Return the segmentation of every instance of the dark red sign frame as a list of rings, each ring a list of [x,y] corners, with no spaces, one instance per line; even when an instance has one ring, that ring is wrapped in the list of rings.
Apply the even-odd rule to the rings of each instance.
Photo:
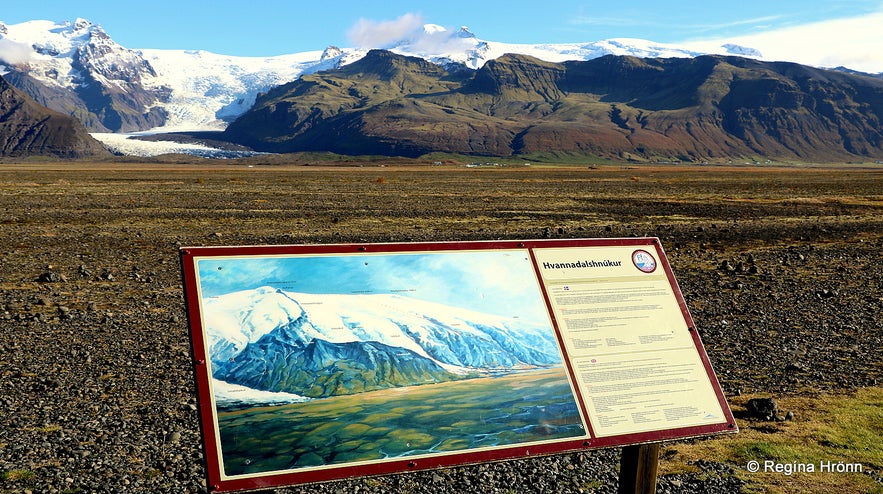
[[[272,488],[366,476],[374,476],[577,451],[657,442],[738,431],[736,424],[664,252],[658,238],[640,238],[443,242],[359,244],[361,243],[263,246],[186,247],[180,249],[180,255],[198,402],[198,410],[204,445],[208,491],[213,492],[247,491]],[[525,249],[530,252],[538,280],[540,276],[539,267],[533,255],[533,249],[584,247],[613,247],[633,246],[655,254],[657,264],[652,270],[662,268],[674,293],[698,354],[725,417],[721,423],[603,437],[596,437],[589,424],[591,436],[548,443],[506,446],[495,449],[446,453],[417,458],[399,458],[376,463],[338,466],[314,470],[274,472],[268,475],[239,478],[225,478],[222,473],[219,442],[215,433],[215,411],[212,402],[206,345],[201,309],[196,260],[207,258],[324,254],[409,253],[470,250],[502,250]],[[565,355],[564,362],[571,376],[574,371],[564,349],[559,323],[552,314],[549,296],[543,289],[543,296],[561,348]],[[587,416],[584,397],[577,396],[583,414]]]

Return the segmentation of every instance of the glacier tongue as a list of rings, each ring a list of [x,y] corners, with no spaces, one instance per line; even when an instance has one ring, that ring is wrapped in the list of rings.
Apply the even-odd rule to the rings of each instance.
[[[91,133],[92,137],[101,142],[108,150],[117,155],[149,157],[167,154],[185,154],[207,158],[226,159],[253,156],[261,154],[253,151],[240,151],[220,149],[203,144],[187,143],[182,143],[171,141],[151,141],[136,139],[140,135],[145,135],[150,133],[133,133],[129,134],[113,133]]]
[[[183,130],[222,130],[228,122],[247,110],[252,106],[258,93],[294,80],[302,74],[333,67],[335,58],[323,61],[321,50],[274,57],[238,57],[221,55],[202,51],[141,49],[140,53],[154,68],[164,83],[171,88],[171,93],[164,105],[169,114],[168,121],[160,128],[164,131]]]
[[[260,405],[273,405],[295,403],[309,401],[309,398],[290,393],[261,391],[244,386],[232,384],[216,379],[212,379],[212,388],[216,404],[222,407],[230,407]]]

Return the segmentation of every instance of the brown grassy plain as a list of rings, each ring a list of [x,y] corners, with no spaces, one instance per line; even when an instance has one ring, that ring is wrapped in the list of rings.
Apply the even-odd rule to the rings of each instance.
[[[312,166],[244,162],[162,163],[0,163],[0,471],[0,492],[21,492],[59,485],[71,492],[113,488],[150,492],[196,492],[203,482],[178,255],[180,246],[659,236],[723,386],[737,411],[747,396],[801,397],[795,404],[880,386],[883,295],[883,167],[876,165],[785,166],[579,165],[479,168],[376,160]],[[540,471],[519,487],[506,474],[488,478],[483,487],[521,492],[552,485],[560,492],[606,492],[616,487],[595,471],[580,477],[578,464],[572,480]],[[736,475],[753,491],[776,489],[769,476],[755,476],[721,452],[729,473],[680,473],[684,468],[672,465],[660,485],[684,486],[683,476]],[[424,476],[328,484],[346,490],[423,492]],[[843,477],[844,486],[856,491],[880,488],[880,463],[867,465],[870,474]],[[453,486],[486,470],[466,467],[428,476]],[[677,465],[693,465],[701,458],[675,446]],[[794,409],[797,418],[825,416],[817,400],[811,415]],[[832,461],[855,459],[847,444]],[[762,426],[745,418],[739,424],[745,430]],[[60,275],[53,280],[39,279],[48,272]],[[811,477],[800,485],[812,489]]]

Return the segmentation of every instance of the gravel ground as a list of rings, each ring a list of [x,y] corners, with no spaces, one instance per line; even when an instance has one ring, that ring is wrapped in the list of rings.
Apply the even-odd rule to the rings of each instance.
[[[883,335],[880,254],[883,249],[883,176],[877,171],[786,170],[779,174],[742,170],[659,172],[621,168],[591,171],[490,171],[379,169],[306,170],[302,168],[254,171],[236,167],[126,168],[0,165],[0,475],[0,492],[205,492],[204,473],[178,257],[180,246],[385,241],[660,236],[725,393],[810,394],[825,391],[843,392],[880,384]],[[619,450],[604,450],[281,489],[280,493],[616,492]],[[733,465],[697,458],[698,474],[661,475],[658,492],[736,492],[742,487]]]

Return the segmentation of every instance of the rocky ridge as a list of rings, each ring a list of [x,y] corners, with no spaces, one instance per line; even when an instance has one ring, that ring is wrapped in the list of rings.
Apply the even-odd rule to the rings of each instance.
[[[638,161],[661,160],[699,161],[749,157],[818,161],[845,161],[883,156],[883,80],[787,63],[769,63],[739,57],[701,56],[695,58],[643,59],[625,56],[606,56],[587,61],[552,63],[521,55],[504,55],[473,72],[449,71],[420,59],[375,49],[360,60],[342,68],[305,76],[260,96],[252,109],[233,122],[224,133],[228,140],[267,152],[324,151],[358,155],[377,154],[411,156],[440,152],[492,156],[526,156],[553,153],[602,156]]]
[[[34,20],[33,24],[47,24],[47,34],[34,39],[26,48],[33,51],[27,58],[20,53],[12,55],[0,52],[0,71],[11,83],[24,91],[41,104],[55,111],[75,117],[92,132],[131,132],[161,126],[169,115],[160,103],[168,99],[170,88],[157,79],[157,73],[150,64],[139,52],[124,48],[113,40],[101,27],[82,18],[72,23],[57,24]],[[22,46],[27,40],[18,41],[14,39],[11,43],[20,52],[26,50]],[[0,32],[0,40],[9,35],[9,27],[3,26],[6,32]]]
[[[28,96],[8,83],[4,78],[0,76],[0,156],[18,157],[35,155],[66,159],[107,156],[109,154],[101,144],[90,136],[82,125],[76,119],[47,109],[41,106]]]

